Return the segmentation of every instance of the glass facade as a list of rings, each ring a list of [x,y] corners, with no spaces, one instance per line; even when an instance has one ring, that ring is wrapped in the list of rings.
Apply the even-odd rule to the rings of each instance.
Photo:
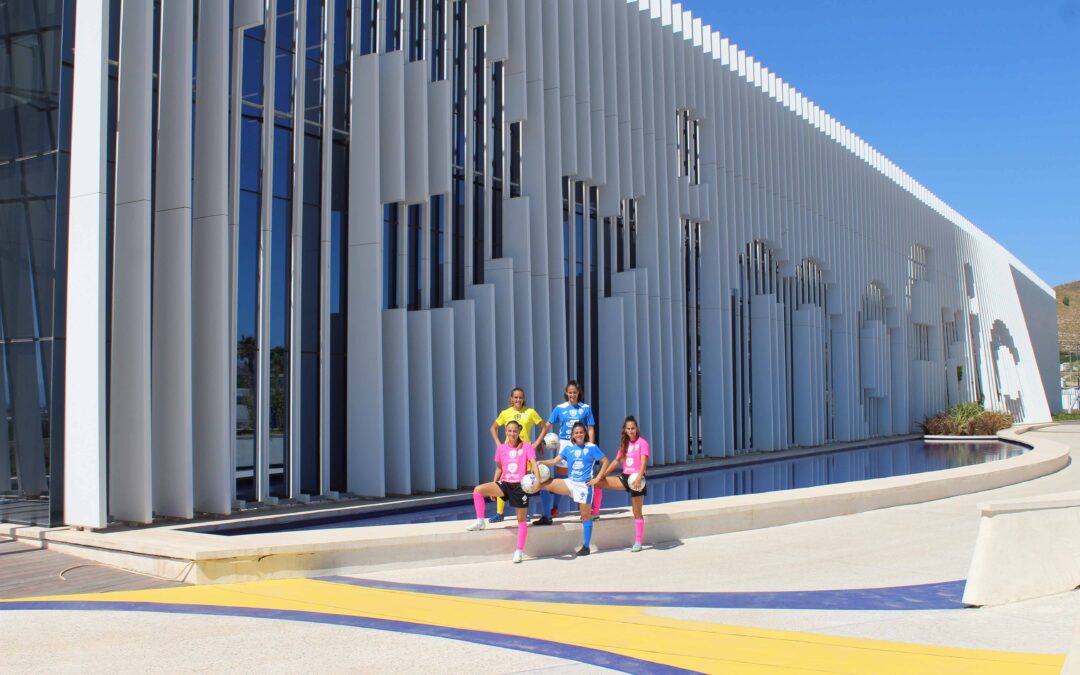
[[[451,242],[451,267],[452,271],[451,294],[454,300],[463,299],[465,295],[465,214],[466,112],[467,75],[466,52],[466,2],[454,1],[453,6],[452,32],[453,52],[452,87],[453,91],[452,149]]]
[[[0,5],[0,126],[6,130],[0,137],[0,443],[0,520],[43,525],[60,521],[59,500],[49,498],[62,492],[62,462],[65,293],[71,74],[73,53],[73,3],[69,0],[35,0]]]

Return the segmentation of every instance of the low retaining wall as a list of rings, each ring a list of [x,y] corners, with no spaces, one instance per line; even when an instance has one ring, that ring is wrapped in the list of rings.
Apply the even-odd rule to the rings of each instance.
[[[32,536],[59,550],[143,573],[193,583],[229,583],[262,579],[315,576],[333,573],[363,573],[381,569],[465,563],[508,559],[514,547],[516,524],[504,523],[480,532],[464,532],[464,521],[413,525],[391,525],[225,536],[189,531],[177,526],[118,531],[94,532],[64,529],[39,531]],[[646,543],[659,544],[690,538],[795,523],[932,500],[991,489],[1036,478],[1057,471],[1069,462],[1067,446],[1040,438],[1032,451],[1006,460],[934,472],[751,495],[669,503],[646,507]],[[569,554],[580,545],[580,523],[562,521],[552,527],[530,528],[526,554],[533,557]],[[594,529],[593,547],[601,551],[627,547],[634,540],[631,515],[607,513]],[[1006,440],[1020,440],[1021,430],[1001,433]]]
[[[1080,586],[1080,490],[1043,496],[983,503],[979,505],[982,515],[974,553],[963,599],[969,605],[994,605],[1034,598],[1069,591]]]

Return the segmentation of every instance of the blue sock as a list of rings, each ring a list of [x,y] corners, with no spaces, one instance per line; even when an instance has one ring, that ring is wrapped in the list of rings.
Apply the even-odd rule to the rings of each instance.
[[[583,538],[583,548],[589,548],[590,544],[593,527],[593,520],[587,520],[583,522],[584,529]]]
[[[541,509],[543,515],[550,518],[553,498],[552,493],[545,491],[541,491]]]

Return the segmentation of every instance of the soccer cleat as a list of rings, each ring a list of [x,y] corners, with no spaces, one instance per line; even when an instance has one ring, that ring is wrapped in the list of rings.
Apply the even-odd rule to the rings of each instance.
[[[472,525],[467,528],[467,531],[479,531],[485,529],[486,524],[483,519],[477,519]]]
[[[590,555],[591,551],[589,547],[583,546],[576,553],[577,556],[585,556]]]
[[[490,523],[495,523],[502,522],[505,518],[504,514],[497,513],[487,520]]]
[[[547,516],[543,516],[532,522],[532,526],[547,526],[553,524],[553,520]]]
[[[598,513],[596,514],[592,514],[591,519],[594,521],[596,521],[600,519],[600,514]]]
[[[639,543],[635,542],[630,549],[631,552],[640,552],[642,549],[642,545]]]
[[[512,562],[516,564],[523,562],[523,551],[519,550],[515,550],[513,555]]]

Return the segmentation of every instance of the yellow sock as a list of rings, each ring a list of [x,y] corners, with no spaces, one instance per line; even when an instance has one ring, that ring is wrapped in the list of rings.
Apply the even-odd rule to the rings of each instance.
[[[505,501],[502,497],[497,497],[497,513],[500,515],[504,515],[505,511]]]

